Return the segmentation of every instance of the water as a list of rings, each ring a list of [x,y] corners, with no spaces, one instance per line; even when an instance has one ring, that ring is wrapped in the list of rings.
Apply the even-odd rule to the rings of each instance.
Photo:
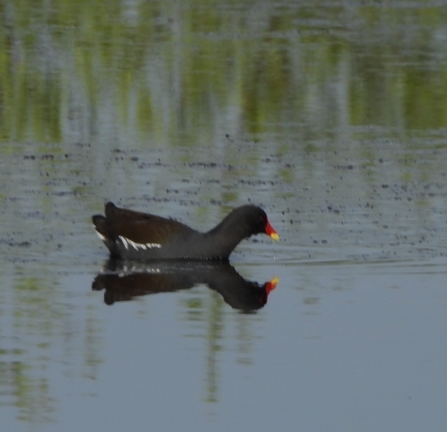
[[[332,430],[401,431],[442,430],[445,425],[447,339],[445,335],[447,216],[445,82],[446,11],[435,2],[398,2],[392,5],[261,3],[238,2],[212,7],[199,3],[116,1],[97,5],[23,2],[1,5],[0,114],[0,263],[3,279],[0,295],[0,409],[3,427],[9,430],[214,430]],[[170,216],[202,231],[214,227],[231,208],[250,202],[263,206],[282,241],[278,243],[262,235],[241,243],[230,258],[234,269],[168,268],[170,276],[156,278],[160,268],[145,269],[143,291],[123,288],[113,298],[91,288],[107,267],[107,250],[94,233],[90,216],[101,212],[107,199],[125,207]],[[261,285],[278,276],[278,285],[255,311],[242,306],[230,284],[210,284],[206,271],[220,275],[213,280],[253,281]]]

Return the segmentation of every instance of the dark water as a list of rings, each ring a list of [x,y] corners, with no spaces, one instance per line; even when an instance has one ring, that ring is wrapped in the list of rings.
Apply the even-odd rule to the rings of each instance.
[[[446,276],[447,213],[446,10],[437,2],[345,3],[230,2],[219,6],[202,3],[119,1],[91,4],[60,2],[7,2],[0,6],[0,204],[0,263],[3,281],[0,293],[0,411],[4,430],[214,430],[436,431],[445,428],[447,399]],[[101,212],[107,199],[123,206],[175,218],[200,230],[210,230],[233,207],[250,202],[263,206],[282,240],[278,244],[263,235],[241,243],[231,257],[231,267],[187,266],[177,269],[160,265],[142,269],[108,267],[106,250],[94,233],[90,215]],[[268,298],[251,290],[279,277],[279,282]]]

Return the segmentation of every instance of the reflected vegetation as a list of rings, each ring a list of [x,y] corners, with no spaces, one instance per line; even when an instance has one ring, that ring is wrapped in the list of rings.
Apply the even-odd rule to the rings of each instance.
[[[155,2],[114,0],[110,2],[26,1],[3,2],[1,6],[0,48],[3,54],[0,59],[0,136],[3,141],[22,141],[59,142],[70,138],[85,141],[97,140],[105,117],[112,128],[107,135],[109,139],[123,136],[121,128],[132,128],[136,140],[190,145],[209,142],[217,132],[240,130],[251,133],[284,132],[284,128],[292,128],[296,138],[314,139],[337,135],[339,127],[370,125],[392,128],[393,137],[407,130],[447,127],[446,10],[428,2],[395,2],[391,4],[354,2],[338,4],[265,1],[234,1],[213,7],[200,1],[182,2],[175,1]]]
[[[80,320],[80,310],[73,301],[76,296],[72,294],[71,304],[67,302],[66,287],[60,284],[61,275],[57,273],[49,265],[43,264],[37,269],[32,265],[21,263],[14,268],[15,278],[10,287],[8,278],[2,282],[0,314],[1,319],[0,336],[0,407],[13,406],[17,408],[17,419],[34,424],[43,424],[53,421],[59,403],[55,398],[56,385],[53,368],[60,362],[64,363],[63,369],[68,375],[74,362],[76,362],[85,378],[90,379],[96,375],[95,368],[99,363],[97,340],[97,317],[88,314]],[[3,263],[2,274],[11,274],[11,268]],[[82,346],[82,355],[77,352],[78,346]]]
[[[151,264],[146,264],[109,260],[106,264],[103,272],[96,276],[92,284],[92,289],[96,291],[105,290],[104,297],[104,302],[109,305],[122,301],[128,301],[136,297],[148,295],[189,289],[202,284],[219,293],[225,302],[233,308],[246,313],[253,312],[264,307],[267,302],[270,292],[275,289],[279,279],[275,278],[261,285],[256,282],[246,280],[227,262],[159,262]]]

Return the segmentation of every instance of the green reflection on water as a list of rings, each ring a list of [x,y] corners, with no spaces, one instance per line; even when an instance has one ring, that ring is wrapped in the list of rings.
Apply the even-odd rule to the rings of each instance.
[[[207,321],[208,329],[206,337],[207,343],[206,379],[206,402],[217,402],[219,377],[218,372],[218,354],[221,349],[221,344],[223,341],[223,331],[224,327],[223,310],[224,305],[222,300],[218,293],[214,292],[210,292],[210,301],[209,316]]]
[[[42,263],[37,270],[35,266],[15,265],[15,276],[11,287],[5,286],[3,291],[10,291],[13,298],[6,303],[13,308],[0,309],[3,324],[0,336],[2,347],[0,351],[0,406],[12,406],[17,409],[16,416],[18,420],[35,424],[52,422],[55,418],[57,401],[54,397],[56,390],[54,386],[54,377],[50,371],[59,363],[64,363],[66,371],[71,370],[69,366],[75,358],[77,328],[79,324],[79,310],[76,316],[76,322],[72,321],[71,315],[73,307],[67,309],[64,299],[65,291],[52,270]],[[100,362],[97,353],[99,344],[96,334],[95,316],[93,312],[85,321],[86,328],[82,331],[83,337],[80,364],[84,378],[95,378],[96,374],[95,368]],[[69,348],[61,354],[57,351],[65,342]],[[33,276],[24,276],[32,272]]]
[[[58,142],[67,139],[69,129],[81,126],[90,136],[102,124],[100,118],[138,128],[143,141],[150,136],[175,143],[180,137],[179,132],[187,133],[189,144],[212,138],[217,118],[236,113],[245,131],[255,134],[274,130],[283,125],[305,124],[313,137],[331,136],[328,129],[342,126],[346,119],[350,125],[401,125],[403,129],[445,128],[447,120],[447,75],[445,46],[441,36],[447,20],[446,12],[425,2],[405,7],[380,7],[351,5],[347,7],[305,6],[291,3],[279,6],[274,2],[263,2],[263,11],[254,11],[248,4],[237,2],[224,8],[206,6],[197,1],[186,5],[175,2],[134,2],[132,6],[118,0],[107,2],[37,2],[25,1],[0,5],[5,24],[0,28],[0,140]],[[231,131],[235,124],[229,122],[226,127]]]

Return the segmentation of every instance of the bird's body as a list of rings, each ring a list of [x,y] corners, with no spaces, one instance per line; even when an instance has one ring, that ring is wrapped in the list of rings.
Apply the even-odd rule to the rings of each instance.
[[[110,202],[105,205],[105,216],[99,215],[93,216],[93,222],[97,232],[108,248],[112,256],[132,260],[145,261],[166,259],[217,260],[227,260],[231,253],[241,240],[255,234],[266,233],[276,240],[280,239],[276,232],[271,226],[264,211],[258,207],[250,205],[241,206],[235,209],[226,216],[222,222],[209,232],[201,233],[175,220],[140,212],[119,208]]]

